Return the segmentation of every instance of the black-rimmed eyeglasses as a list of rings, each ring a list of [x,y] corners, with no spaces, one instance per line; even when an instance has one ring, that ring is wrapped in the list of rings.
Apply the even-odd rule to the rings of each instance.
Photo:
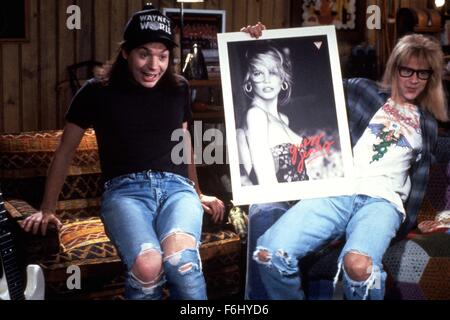
[[[428,80],[431,76],[433,74],[433,70],[427,69],[418,69],[418,70],[403,66],[398,66],[399,74],[402,77],[407,78],[411,77],[414,73],[416,73],[417,77],[422,80]]]

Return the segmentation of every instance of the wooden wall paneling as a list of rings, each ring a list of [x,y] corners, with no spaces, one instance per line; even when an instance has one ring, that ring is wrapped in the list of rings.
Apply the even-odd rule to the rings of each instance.
[[[72,0],[59,0],[57,3],[58,24],[57,41],[57,49],[58,63],[56,73],[57,71],[57,91],[56,95],[58,107],[57,121],[58,129],[64,126],[64,116],[70,102],[72,96],[67,69],[68,66],[77,62],[77,48],[79,45],[79,38],[75,35],[81,31],[79,30],[69,30],[67,27],[67,20],[69,16],[66,11],[67,11],[68,6],[74,4]],[[81,30],[86,29],[85,23],[84,21],[90,19],[89,14],[83,4],[80,5],[81,13]],[[87,43],[83,46],[90,46]]]
[[[275,20],[275,12],[278,11],[283,12],[282,4],[283,2],[287,2],[286,0],[278,3],[278,8],[274,1],[270,0],[261,0],[261,9],[260,18],[257,20],[267,23],[267,26],[270,26],[270,30],[276,28],[275,24],[279,23]]]
[[[160,9],[163,7],[161,6],[164,1],[158,0],[152,0],[154,1],[146,0],[124,0],[128,2],[128,11],[127,22],[133,13],[143,9],[144,5],[148,3],[152,3],[155,8]],[[165,1],[168,2],[174,2],[172,1]]]
[[[76,56],[75,60],[77,63],[80,62],[93,59],[93,44],[94,38],[93,34],[94,26],[94,21],[93,12],[94,8],[92,0],[78,0],[78,5],[80,6],[82,14],[81,25],[81,30],[75,30],[76,46]],[[83,77],[86,74],[82,74]]]
[[[127,21],[131,18],[132,14],[138,11],[142,10],[143,7],[142,0],[128,0],[127,3]]]
[[[213,10],[217,10],[221,9],[220,6],[220,1],[218,0],[206,0],[205,3],[205,9]]]
[[[199,3],[186,3],[184,4],[184,8],[189,9],[187,8],[196,9],[205,9],[206,7],[206,3],[208,0],[203,1],[205,2]],[[177,7],[181,5],[176,3]]]
[[[115,59],[118,51],[117,50],[120,43],[123,39],[123,32],[125,24],[127,21],[127,5],[126,1],[113,1],[111,3],[111,9],[110,34],[111,32],[110,55],[111,59]]]
[[[38,69],[39,69],[37,57],[38,57],[38,5],[37,1],[30,1],[29,42],[21,44],[21,52],[22,61],[21,65],[22,81],[22,89],[20,93],[22,97],[22,121],[21,130],[28,131],[38,130],[39,126],[38,117],[40,105],[38,97],[39,83]]]
[[[81,30],[74,30],[75,38],[75,63],[86,61],[94,60],[94,41],[95,37],[94,32],[94,27],[95,23],[94,18],[94,3],[90,0],[77,0],[77,4],[80,6],[81,12]],[[72,90],[63,90],[60,105],[59,121],[60,127],[64,127],[64,117],[66,113],[73,96]],[[78,69],[77,76],[81,79],[86,79],[90,77],[89,71],[87,68]],[[68,78],[67,70],[65,73]]]
[[[179,6],[176,2],[176,0],[160,0],[159,3],[159,7],[160,9],[165,8],[179,8]]]
[[[102,62],[106,62],[108,60],[113,58],[110,55],[110,50],[111,36],[109,31],[110,21],[110,0],[94,0],[94,26],[95,30],[94,37],[94,54],[95,60]]]
[[[57,54],[56,53],[56,42],[57,42],[55,29],[57,31],[56,2],[60,0],[47,0],[45,1],[40,1],[40,57],[41,95],[41,124],[43,129],[55,129],[57,125],[56,87],[57,80],[56,69]]]
[[[419,8],[424,9],[428,7],[428,0],[401,0],[398,7],[401,8]]]
[[[261,18],[261,1],[259,0],[248,0],[247,3],[247,15],[245,24],[241,25],[241,27],[245,25],[253,25],[258,22]],[[239,25],[238,27],[237,25],[237,29],[240,29]]]
[[[233,30],[235,31],[239,31],[241,27],[246,26],[247,24],[247,6],[246,1],[238,0],[232,0],[234,1],[233,6],[233,11],[232,15],[233,21]]]
[[[221,3],[221,9],[225,10],[226,12],[226,28],[225,32],[231,32],[238,31],[233,28],[233,0],[222,0]]]
[[[3,89],[3,102],[4,108],[3,113],[4,131],[10,133],[21,132],[21,127],[20,110],[21,106],[20,89],[20,58],[19,60],[20,50],[19,45],[15,44],[4,44],[2,52],[3,77],[2,81]]]
[[[118,43],[122,40],[123,27],[132,13],[140,9],[148,0],[32,0],[31,4],[30,27],[30,42],[19,45],[13,43],[0,45],[0,131],[35,130],[40,130],[56,128],[62,126],[62,118],[71,99],[71,94],[66,67],[71,64],[83,60],[94,59],[102,62],[115,58]],[[290,5],[298,1],[284,0],[207,0],[203,3],[184,6],[187,8],[227,10],[226,32],[238,32],[241,27],[261,20],[270,28],[289,27],[292,21]],[[78,4],[82,10],[82,30],[71,31],[66,28],[67,7],[72,4]],[[181,7],[175,0],[152,0],[155,6],[161,8],[167,7],[174,8]],[[421,6],[425,7],[427,0],[416,1],[396,1],[399,7],[401,2],[405,5]],[[376,37],[373,33],[370,38]]]
[[[287,28],[291,26],[290,16],[291,2],[292,1],[283,1],[279,4],[278,1],[276,5],[274,1],[273,17],[272,24],[273,28]]]
[[[377,33],[376,29],[367,29],[366,27],[366,39],[369,45],[370,45],[374,47],[376,46],[377,39],[376,38]],[[373,5],[377,5],[378,0],[367,0],[367,6]]]
[[[94,31],[94,6],[92,0],[77,0],[77,2],[80,7],[82,13],[81,26],[81,30],[75,30],[75,36],[76,50],[75,63],[86,61],[94,60],[94,42],[93,42],[95,38],[93,33]],[[64,116],[68,106],[71,99],[69,99],[65,98],[63,102],[66,106],[60,113],[60,120],[61,126],[64,122]],[[86,79],[90,76],[87,68],[82,68],[77,73],[79,79]],[[68,96],[71,98],[71,94]],[[71,92],[66,92],[66,94]]]
[[[302,2],[297,0],[292,0],[290,4],[290,22],[289,26],[294,27],[301,27],[302,21],[301,12],[302,14]]]
[[[401,0],[400,2],[400,6],[401,8],[405,7],[409,7],[407,8],[411,7],[411,1],[409,0]],[[419,0],[414,0],[417,1]]]
[[[148,1],[143,0],[145,1],[142,1],[142,4],[141,9],[144,8],[142,7],[148,3],[151,3],[156,9],[160,10],[161,6],[159,5],[161,5],[161,1],[159,0],[155,0],[151,1],[147,0]]]
[[[282,26],[284,27],[288,27],[292,26],[293,21],[292,20],[292,16],[290,11],[292,6],[292,3],[296,1],[297,0],[289,0],[291,1],[287,1],[284,6],[285,10],[285,25]]]

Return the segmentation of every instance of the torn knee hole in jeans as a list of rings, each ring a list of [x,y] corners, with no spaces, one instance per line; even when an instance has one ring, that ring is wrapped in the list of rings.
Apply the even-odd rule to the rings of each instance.
[[[193,264],[194,263],[191,262],[187,263],[180,267],[179,268],[178,270],[182,275],[185,274],[191,270],[192,270],[193,266]]]
[[[130,271],[131,278],[136,282],[143,288],[145,288],[149,290],[153,289],[159,286],[164,282],[163,277],[163,271],[160,272],[156,277],[156,278],[150,281],[146,282],[137,277],[133,272],[134,271]]]
[[[282,249],[277,250],[274,255],[266,248],[258,247],[253,255],[253,259],[258,263],[267,267],[276,269],[282,276],[290,276],[294,275],[298,273],[298,267],[292,263],[293,260],[289,253]]]
[[[253,255],[253,259],[257,262],[261,264],[266,264],[266,265],[270,264],[272,258],[272,254],[270,253],[268,249],[262,248],[257,248]]]
[[[133,266],[129,273],[132,279],[139,287],[148,288],[150,289],[159,286],[163,281],[163,271],[161,267],[159,271],[157,270],[153,271],[154,276],[152,278],[152,273],[146,275],[149,277],[144,276],[147,272],[140,270],[139,264],[140,265],[146,264],[146,261],[157,261],[157,258],[161,259],[162,253],[151,243],[143,243],[140,247],[141,250],[136,258],[136,262]],[[140,273],[144,272],[144,274]]]
[[[159,254],[163,254],[151,243],[143,243],[142,245],[141,243],[140,249],[141,249],[138,255],[139,256],[141,256],[148,253],[153,251]]]
[[[361,252],[357,250],[349,250],[349,251],[345,253],[344,257],[348,255],[349,254],[359,255],[362,256],[370,258],[370,257],[367,253]]]
[[[175,240],[176,241],[192,241],[197,242],[196,238],[192,235],[181,230],[175,229],[176,230],[171,230],[161,241],[161,243],[163,243],[167,240],[171,238]]]
[[[254,260],[262,264],[269,264],[273,258],[272,254],[268,249],[264,248],[258,247],[254,253],[253,256]],[[281,259],[287,266],[291,266],[291,260],[292,260],[288,253],[282,249],[278,249],[275,254],[275,256]]]
[[[365,281],[372,274],[373,270],[373,262],[371,257],[366,253],[355,250],[350,250],[344,254],[344,268],[348,274],[353,280],[358,281]]]
[[[182,254],[185,250],[189,250],[187,249],[183,249],[168,256],[164,258],[164,261],[166,261],[172,265],[173,266],[175,266],[179,264],[181,260],[182,256]]]
[[[276,254],[276,256],[281,258],[286,264],[286,265],[290,266],[291,264],[291,258],[287,252],[281,249],[279,249]]]
[[[357,288],[365,288],[365,292],[361,299],[366,300],[369,296],[370,290],[375,289],[381,289],[381,270],[379,266],[373,263],[372,258],[366,253],[355,250],[350,250],[343,255],[343,259],[338,263],[338,269],[337,273],[335,277],[333,286],[335,287],[337,282],[339,278],[339,275],[342,269],[349,282],[351,282],[349,286],[352,293],[356,292]],[[365,280],[357,281],[359,280],[353,280],[349,275],[347,271],[343,261],[348,254],[365,257],[369,259],[370,263],[366,270],[365,270],[368,276]]]
[[[183,263],[182,259],[183,255],[183,253],[190,250],[192,251],[193,250],[198,251],[195,249],[184,249],[182,250],[164,258],[164,261],[167,261],[170,265],[174,266],[178,266],[181,263]],[[189,272],[195,268],[199,268],[198,264],[197,264],[193,262],[187,262],[183,264],[178,268],[178,272],[182,275],[189,273]]]

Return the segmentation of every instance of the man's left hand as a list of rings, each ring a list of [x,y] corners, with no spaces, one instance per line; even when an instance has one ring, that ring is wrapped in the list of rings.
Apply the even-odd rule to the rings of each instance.
[[[223,202],[219,199],[213,196],[209,196],[202,194],[201,196],[200,194],[200,199],[202,206],[204,210],[207,214],[211,215],[214,222],[215,223],[221,222],[223,220],[225,211],[225,206]]]

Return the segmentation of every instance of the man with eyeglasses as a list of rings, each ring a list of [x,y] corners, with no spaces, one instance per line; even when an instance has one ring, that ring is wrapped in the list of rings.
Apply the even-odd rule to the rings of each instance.
[[[281,210],[279,219],[258,238],[256,251],[249,253],[257,263],[259,269],[248,272],[259,272],[262,284],[254,282],[259,278],[247,275],[246,297],[250,299],[304,299],[298,260],[310,253],[318,250],[330,241],[345,236],[346,241],[338,260],[338,267],[335,284],[342,270],[345,299],[383,299],[386,276],[381,259],[394,237],[402,238],[416,223],[417,214],[426,189],[433,150],[437,137],[437,120],[448,121],[446,98],[442,86],[443,54],[438,42],[422,35],[412,34],[400,39],[389,58],[381,84],[362,78],[344,80],[348,113],[348,119],[352,142],[356,175],[356,191],[354,195],[302,200],[289,209]],[[253,213],[272,215],[269,205],[252,205],[249,214],[249,222]],[[266,27],[259,23],[241,29],[258,38]]]
[[[432,70],[428,69],[422,69],[417,70],[413,69],[403,66],[399,66],[398,68],[400,77],[409,78],[416,74],[417,77],[421,80],[428,80],[431,76],[433,72]]]

